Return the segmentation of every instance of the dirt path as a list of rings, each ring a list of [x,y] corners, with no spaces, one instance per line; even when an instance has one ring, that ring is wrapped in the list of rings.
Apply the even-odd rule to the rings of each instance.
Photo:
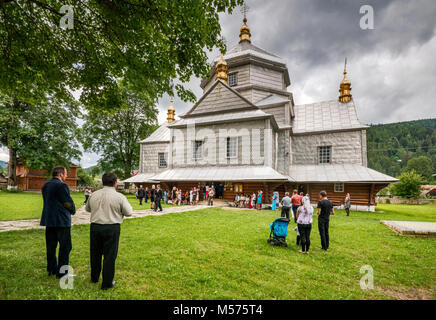
[[[43,229],[44,227],[40,226],[40,219],[30,219],[26,220],[0,221],[0,232],[10,231],[15,230],[38,229]],[[164,208],[162,212],[155,212],[150,209],[134,211],[132,217],[126,217],[126,219],[137,218],[143,217],[151,215],[160,215],[181,212],[197,210],[207,208],[207,205],[197,205],[195,206],[179,206],[168,208]],[[83,206],[77,210],[76,214],[72,216],[72,225],[85,224],[90,224],[90,214],[85,210],[85,206]]]

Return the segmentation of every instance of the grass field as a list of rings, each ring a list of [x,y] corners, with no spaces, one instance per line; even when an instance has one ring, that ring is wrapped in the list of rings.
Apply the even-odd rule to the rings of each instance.
[[[41,217],[43,202],[42,196],[40,193],[24,192],[12,193],[10,192],[0,191],[0,221],[28,219],[36,219]],[[72,192],[71,195],[77,209],[84,203],[84,197],[83,193]]]
[[[43,202],[42,195],[39,193],[24,192],[12,193],[0,191],[0,221],[31,219],[37,219],[41,217]],[[139,205],[139,201],[133,194],[129,194],[127,197],[134,210],[150,209],[150,202],[141,206]],[[77,209],[82,206],[85,199],[83,193],[71,192],[71,196]],[[173,206],[171,205],[166,205],[162,203],[163,208]]]
[[[73,249],[70,256],[70,263],[76,275],[73,290],[61,290],[57,280],[46,276],[44,230],[14,231],[0,233],[0,299],[381,299],[436,298],[436,239],[428,239],[399,236],[381,224],[380,219],[436,221],[436,206],[426,205],[383,205],[377,206],[385,213],[352,212],[349,218],[340,209],[331,219],[331,247],[327,253],[319,249],[320,241],[315,217],[311,237],[312,244],[309,255],[299,254],[295,241],[294,223],[290,224],[288,238],[289,248],[271,247],[266,240],[269,234],[269,226],[276,216],[275,212],[224,209],[216,208],[126,220],[122,227],[116,274],[117,288],[101,292],[99,284],[90,284],[89,249],[89,225],[72,226]],[[365,265],[371,265],[374,271],[374,290],[360,290],[360,268]]]

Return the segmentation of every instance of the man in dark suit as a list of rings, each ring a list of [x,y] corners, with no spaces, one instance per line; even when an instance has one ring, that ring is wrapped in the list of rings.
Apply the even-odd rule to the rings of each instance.
[[[52,179],[46,182],[42,188],[43,202],[43,208],[40,225],[46,227],[45,236],[46,240],[47,270],[49,276],[54,275],[59,279],[69,271],[67,270],[61,273],[60,270],[62,266],[68,266],[69,262],[69,254],[72,248],[71,237],[71,216],[76,212],[74,203],[70,196],[70,192],[68,187],[64,182],[67,176],[67,170],[63,166],[58,166],[52,169]],[[56,256],[56,249],[59,242],[59,255],[57,260]]]
[[[158,184],[157,187],[157,189],[155,189],[154,198],[155,202],[154,211],[157,212],[158,207],[160,212],[161,211],[162,211],[161,201],[163,198],[163,194],[162,190],[160,186],[160,184]]]

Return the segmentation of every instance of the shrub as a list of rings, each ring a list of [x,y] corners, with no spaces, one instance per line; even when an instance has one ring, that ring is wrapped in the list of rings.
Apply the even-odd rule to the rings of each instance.
[[[402,173],[399,178],[399,182],[393,184],[391,188],[391,193],[395,196],[406,198],[418,198],[420,194],[421,189],[420,187],[423,182],[423,177],[419,174],[418,174],[413,170]]]

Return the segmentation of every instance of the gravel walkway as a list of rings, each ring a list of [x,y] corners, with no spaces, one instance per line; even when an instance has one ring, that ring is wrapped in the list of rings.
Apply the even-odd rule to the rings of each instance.
[[[134,211],[131,217],[126,217],[126,219],[137,218],[153,215],[154,216],[179,212],[191,211],[196,210],[203,209],[209,207],[207,205],[203,205],[189,206],[177,206],[176,207],[164,208],[162,212],[155,212],[150,209]],[[16,230],[37,229],[41,229],[45,228],[39,225],[41,219],[29,219],[27,220],[4,221],[0,221],[0,232]],[[72,225],[85,224],[90,224],[90,214],[85,210],[85,206],[83,206],[77,210],[76,214],[72,216]]]

